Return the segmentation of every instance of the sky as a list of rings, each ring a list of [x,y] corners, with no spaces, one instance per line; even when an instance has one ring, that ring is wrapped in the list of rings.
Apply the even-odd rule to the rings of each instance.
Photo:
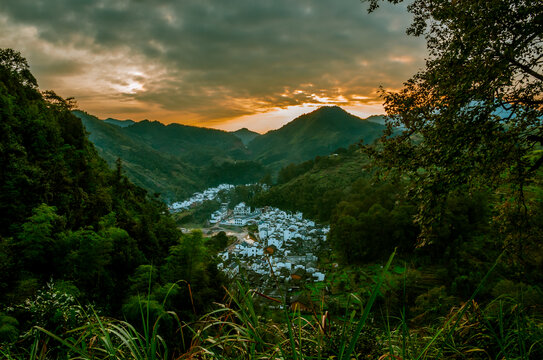
[[[375,13],[367,14],[368,4],[356,0],[34,0],[8,0],[0,2],[0,48],[14,48],[26,58],[41,89],[49,89],[64,97],[75,97],[80,108],[100,118],[132,119],[137,121],[146,119],[231,130],[245,127],[261,133],[279,127],[296,117],[324,105],[337,105],[360,117],[384,113],[378,89],[396,90],[417,71],[423,67],[427,52],[424,39],[409,37],[404,33],[412,18],[404,5],[382,5]]]

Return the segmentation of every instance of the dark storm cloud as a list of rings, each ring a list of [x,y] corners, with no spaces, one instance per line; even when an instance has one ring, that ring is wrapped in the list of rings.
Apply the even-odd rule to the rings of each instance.
[[[410,20],[404,8],[386,6],[373,15],[366,14],[366,5],[357,0],[187,0],[183,1],[149,0],[103,0],[99,1],[67,0],[20,0],[1,2],[0,13],[7,19],[4,24],[34,29],[36,41],[54,48],[54,52],[35,54],[39,74],[62,76],[93,67],[111,68],[107,77],[112,86],[128,89],[134,83],[141,85],[125,91],[124,97],[168,110],[194,113],[206,118],[233,117],[272,107],[324,102],[326,98],[335,99],[341,96],[349,103],[375,101],[375,91],[378,86],[398,86],[420,66],[425,53],[422,41],[408,38],[403,34]],[[123,65],[141,69],[137,74],[129,74]]]

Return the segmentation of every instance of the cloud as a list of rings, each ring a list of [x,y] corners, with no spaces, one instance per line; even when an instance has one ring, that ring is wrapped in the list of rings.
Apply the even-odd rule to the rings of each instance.
[[[27,57],[42,87],[53,87],[60,95],[77,97],[81,106],[92,106],[88,111],[105,114],[102,109],[115,109],[121,115],[123,107],[136,116],[148,113],[147,117],[171,119],[177,115],[180,121],[190,119],[201,124],[305,104],[336,103],[352,106],[376,103],[378,86],[396,88],[420,67],[426,54],[423,40],[406,37],[404,32],[411,19],[403,6],[384,6],[372,15],[366,14],[366,5],[356,0],[229,0],[110,0],[88,1],[58,0],[20,0],[1,2],[0,7],[0,42],[19,50]]]

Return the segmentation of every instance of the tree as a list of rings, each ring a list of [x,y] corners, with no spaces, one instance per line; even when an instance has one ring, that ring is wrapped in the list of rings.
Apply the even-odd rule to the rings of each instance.
[[[15,244],[16,249],[18,250],[19,260],[24,269],[33,271],[34,273],[49,276],[53,270],[54,265],[53,260],[57,254],[54,253],[57,246],[55,238],[55,234],[61,230],[64,225],[65,219],[56,213],[57,208],[42,204],[32,210],[32,216],[22,226],[22,230],[18,235],[18,240]]]
[[[413,76],[399,92],[383,92],[388,119],[388,131],[381,150],[369,150],[385,169],[396,169],[413,180],[411,195],[418,200],[419,208],[416,220],[423,230],[421,239],[423,244],[432,238],[433,229],[439,221],[441,207],[451,191],[461,189],[467,191],[486,186],[495,187],[508,184],[520,209],[524,199],[523,190],[530,178],[543,162],[543,157],[533,160],[528,155],[538,143],[543,144],[543,8],[540,1],[526,0],[415,0],[407,8],[415,17],[406,33],[416,36],[425,36],[429,52],[426,68]],[[376,10],[381,0],[369,0],[369,12]],[[393,126],[405,128],[400,136],[391,137]],[[386,0],[397,5],[404,0]]]
[[[33,88],[37,88],[37,81],[31,73],[27,62],[25,58],[19,52],[9,48],[0,49],[0,66],[10,71],[11,75],[15,78],[21,83],[25,86],[28,86]]]

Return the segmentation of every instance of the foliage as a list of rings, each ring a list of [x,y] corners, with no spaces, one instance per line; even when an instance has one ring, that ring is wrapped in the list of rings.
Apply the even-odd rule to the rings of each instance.
[[[19,334],[18,326],[19,328],[19,323],[16,318],[0,313],[0,344],[5,343],[10,343],[14,342],[18,338]]]
[[[63,99],[51,91],[39,92],[24,59],[19,53],[9,49],[0,51],[0,190],[0,310],[13,309],[2,315],[2,340],[15,341],[18,334],[33,334],[32,326],[37,326],[50,333],[63,333],[76,327],[83,318],[78,303],[93,303],[101,312],[121,317],[123,305],[134,303],[132,296],[149,287],[142,286],[142,274],[155,267],[161,271],[155,276],[149,304],[158,304],[168,312],[171,308],[182,315],[195,316],[192,295],[198,300],[198,310],[203,311],[214,300],[222,296],[222,277],[217,273],[215,259],[203,244],[202,236],[182,237],[173,219],[168,215],[166,206],[124,177],[121,161],[116,162],[116,170],[111,170],[88,140],[80,120],[71,113],[74,103],[71,99]],[[33,349],[46,348],[38,335]],[[173,326],[164,327],[164,333],[172,339]],[[30,348],[28,336],[21,346]],[[191,242],[197,240],[201,244],[192,249]],[[180,281],[188,285],[184,288],[174,284]],[[193,258],[189,250],[202,255]],[[51,351],[50,356],[61,356]]]
[[[75,328],[84,322],[86,309],[77,303],[74,293],[77,294],[77,289],[69,284],[61,283],[57,283],[50,281],[31,298],[25,300],[25,302],[17,305],[10,309],[10,313],[17,316],[17,318],[23,319],[32,326],[39,326],[52,332],[59,333]]]
[[[277,185],[272,187],[269,191],[259,194],[255,198],[254,203],[261,206],[269,205],[292,211],[302,211],[306,217],[313,218],[322,222],[328,222],[334,209],[340,201],[349,199],[353,184],[360,178],[370,178],[371,170],[367,168],[368,163],[367,156],[361,153],[357,146],[353,145],[336,155],[324,156],[318,156],[314,159],[298,164],[291,164],[280,170]],[[364,171],[361,174],[361,167]]]
[[[537,1],[437,1],[415,0],[408,8],[415,18],[407,33],[417,36],[425,35],[430,55],[425,68],[411,78],[400,92],[384,92],[385,106],[388,116],[388,127],[400,126],[406,129],[401,136],[387,139],[383,147],[373,152],[381,167],[398,169],[412,180],[410,195],[420,204],[416,222],[422,226],[422,242],[431,242],[435,226],[439,223],[441,207],[450,192],[456,188],[466,192],[486,186],[496,187],[505,184],[509,184],[517,201],[522,202],[522,190],[543,161],[539,159],[532,160],[527,156],[541,140],[543,105],[541,95],[543,91],[541,22],[543,9]],[[370,10],[375,10],[380,0],[370,0]],[[411,141],[414,135],[423,138],[420,142]],[[395,4],[402,1],[390,0]]]
[[[200,174],[201,179],[210,187],[225,183],[237,185],[238,184],[242,184],[255,183],[266,174],[266,170],[259,162],[244,160],[238,160],[234,161],[227,161],[211,163],[201,169]]]
[[[12,76],[19,82],[25,86],[32,87],[37,87],[37,81],[31,73],[27,62],[25,58],[18,52],[12,49],[7,48],[5,49],[0,49],[0,66],[4,69],[10,72],[11,77]]]
[[[260,161],[263,165],[274,172],[291,163],[297,163],[311,159],[317,156],[327,155],[339,148],[349,146],[362,140],[366,143],[371,143],[381,135],[384,129],[382,125],[363,120],[348,113],[337,107],[323,107],[295,119],[281,128],[257,137],[250,142],[248,147],[251,152],[251,158],[256,161]]]
[[[393,251],[397,247],[403,252],[412,252],[418,230],[412,223],[413,205],[402,201],[399,196],[400,186],[390,183],[370,185],[367,181],[360,180],[353,184],[353,189],[347,201],[343,201],[338,204],[333,213],[329,238],[334,248],[346,263],[364,263],[380,258],[389,251]]]

